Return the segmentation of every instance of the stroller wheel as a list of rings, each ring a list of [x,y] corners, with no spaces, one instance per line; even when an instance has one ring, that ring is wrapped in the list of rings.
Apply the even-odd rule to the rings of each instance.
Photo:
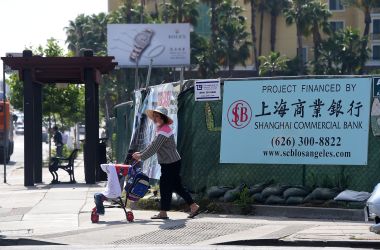
[[[92,223],[98,223],[99,221],[99,215],[97,213],[96,207],[92,209],[91,215],[91,219]]]
[[[127,221],[129,222],[133,222],[134,221],[134,217],[133,212],[129,211],[127,213]]]

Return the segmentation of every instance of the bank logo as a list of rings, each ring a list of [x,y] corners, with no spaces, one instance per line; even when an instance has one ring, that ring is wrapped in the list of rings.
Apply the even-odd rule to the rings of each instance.
[[[252,110],[250,106],[247,102],[242,100],[238,100],[238,101],[233,102],[228,109],[227,118],[231,126],[237,129],[241,129],[245,127],[250,123],[252,116]]]

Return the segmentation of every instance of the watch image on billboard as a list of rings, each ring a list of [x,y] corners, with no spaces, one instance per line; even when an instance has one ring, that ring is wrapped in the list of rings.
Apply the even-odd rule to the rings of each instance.
[[[114,56],[120,67],[153,66],[184,66],[190,64],[190,24],[109,24],[107,34],[108,56]]]

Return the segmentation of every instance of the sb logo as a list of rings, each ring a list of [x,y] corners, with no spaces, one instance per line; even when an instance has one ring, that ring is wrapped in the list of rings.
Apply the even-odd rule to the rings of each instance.
[[[237,129],[241,129],[245,127],[250,123],[252,116],[252,111],[250,106],[247,102],[242,100],[238,100],[238,101],[233,102],[230,106],[228,110],[227,117],[230,125],[235,128]]]

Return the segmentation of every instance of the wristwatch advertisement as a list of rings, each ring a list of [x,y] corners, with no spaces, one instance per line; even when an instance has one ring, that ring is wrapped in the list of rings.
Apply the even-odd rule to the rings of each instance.
[[[116,61],[120,67],[147,67],[152,66],[156,67],[175,66],[181,66],[190,65],[190,25],[185,23],[171,24],[109,24],[107,27],[107,51],[109,56],[114,56]]]
[[[130,57],[131,61],[136,62],[138,62],[144,50],[148,47],[149,47],[151,41],[154,34],[153,30],[149,29],[145,29],[137,34],[134,39],[134,47],[130,55]]]

